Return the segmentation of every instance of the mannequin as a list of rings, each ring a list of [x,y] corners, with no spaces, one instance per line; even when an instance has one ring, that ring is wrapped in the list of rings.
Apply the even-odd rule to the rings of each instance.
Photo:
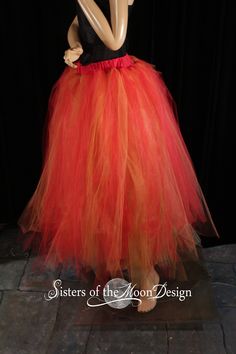
[[[125,0],[110,0],[110,6],[112,29],[107,20],[97,5],[93,0],[78,0],[91,26],[106,46],[112,50],[116,50],[120,48],[124,42],[127,33],[128,19],[128,5],[133,5],[134,0],[129,1]],[[66,64],[75,69],[78,67],[72,62],[78,60],[83,51],[83,49],[78,36],[78,29],[79,23],[76,15],[68,31],[68,41],[70,48],[65,53],[64,59]],[[155,289],[152,292],[152,296],[155,297],[157,288],[155,286],[160,282],[160,278],[154,267],[152,267],[147,277],[146,276],[142,279],[141,286],[143,290]],[[141,297],[142,301],[138,307],[138,312],[146,312],[151,310],[156,304],[156,299],[147,299],[145,296]]]
[[[128,18],[128,5],[133,5],[134,0],[129,1],[127,0],[110,0],[111,21],[112,29],[107,20],[97,5],[93,0],[78,0],[78,1],[84,12],[91,26],[106,46],[112,50],[118,50],[123,44],[127,34]],[[64,59],[66,64],[75,69],[78,67],[72,62],[78,60],[83,51],[83,49],[79,39],[78,32],[79,23],[76,15],[68,31],[68,41],[70,48],[65,53]],[[142,290],[149,290],[153,289],[152,296],[156,296],[157,289],[156,285],[158,285],[160,278],[154,267],[152,267],[149,272],[141,281],[141,286]],[[138,312],[147,312],[154,308],[156,304],[156,299],[149,299],[145,296],[139,296],[143,300],[138,307]]]
[[[122,270],[128,269],[130,280],[142,290],[152,290],[152,296],[140,296],[141,301],[137,308],[138,312],[148,312],[156,306],[157,285],[160,281],[160,273],[187,278],[183,263],[185,255],[191,259],[198,259],[196,247],[196,232],[204,233],[204,226],[208,226],[212,236],[219,237],[200,187],[179,129],[173,107],[174,102],[159,72],[150,64],[126,53],[125,48],[129,13],[134,1],[122,0],[77,0],[78,12],[68,30],[69,49],[65,51],[64,59],[67,67],[52,91],[49,104],[48,140],[43,171],[37,189],[19,220],[19,225],[24,233],[31,231],[41,232],[40,250],[46,252],[46,261],[51,261],[56,255],[56,264],[73,259],[79,275],[81,265],[94,270],[98,280],[105,276],[122,277]]]

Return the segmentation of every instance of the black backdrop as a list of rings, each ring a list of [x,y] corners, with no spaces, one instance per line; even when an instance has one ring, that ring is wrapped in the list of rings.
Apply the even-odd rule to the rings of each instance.
[[[194,163],[201,184],[223,243],[234,242],[234,235],[232,229],[234,222],[234,207],[230,205],[235,180],[233,175],[234,149],[235,134],[232,125],[235,118],[235,73],[236,13],[233,0],[212,1],[186,0],[136,0],[129,26],[129,53],[155,64],[157,69],[162,72],[166,83],[177,103],[180,126]],[[73,0],[66,0],[14,1],[1,3],[1,46],[2,50],[1,85],[5,92],[1,94],[0,149],[0,160],[1,176],[0,223],[14,223],[33,192],[40,175],[42,156],[41,144],[43,124],[47,106],[47,102],[51,87],[64,68],[63,54],[67,46],[66,35],[67,29],[75,14],[75,4]]]

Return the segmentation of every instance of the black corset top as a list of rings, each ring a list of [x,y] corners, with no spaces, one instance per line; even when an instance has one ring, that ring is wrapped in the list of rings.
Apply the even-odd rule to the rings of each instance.
[[[108,48],[100,39],[90,24],[85,15],[77,0],[76,1],[76,12],[79,24],[78,34],[83,48],[83,53],[80,57],[79,62],[83,65],[104,60],[112,59],[123,56],[127,53],[127,36],[121,48],[115,51]],[[95,1],[107,19],[111,26],[110,15],[110,9],[109,0],[97,0]],[[133,6],[129,5],[129,16]]]

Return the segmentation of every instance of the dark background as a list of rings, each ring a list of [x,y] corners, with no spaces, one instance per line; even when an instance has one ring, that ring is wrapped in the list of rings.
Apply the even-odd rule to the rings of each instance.
[[[220,241],[214,240],[214,244],[235,242],[233,228],[235,207],[230,205],[234,188],[235,178],[233,174],[235,132],[233,128],[235,117],[235,73],[234,66],[236,62],[235,48],[236,32],[236,13],[233,1],[165,0],[136,0],[129,26],[129,53],[137,56],[156,65],[157,70],[162,72],[166,83],[177,104],[179,121],[184,138],[188,147],[211,212],[221,237]],[[0,223],[14,224],[34,190],[39,179],[42,160],[42,132],[49,94],[52,86],[64,69],[63,55],[68,46],[66,38],[67,30],[75,14],[75,2],[71,0],[13,1],[0,3],[2,63],[1,68],[1,85],[4,91],[1,95],[0,148]]]

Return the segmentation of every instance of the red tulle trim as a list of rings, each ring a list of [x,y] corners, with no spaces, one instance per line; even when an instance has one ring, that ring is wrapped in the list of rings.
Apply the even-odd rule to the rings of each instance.
[[[113,59],[106,60],[89,64],[85,65],[81,65],[81,63],[77,62],[76,65],[77,65],[77,69],[76,69],[79,74],[84,74],[94,72],[101,69],[105,70],[113,68],[125,68],[133,65],[134,63],[134,59],[132,59],[132,57],[127,54],[123,56]]]

